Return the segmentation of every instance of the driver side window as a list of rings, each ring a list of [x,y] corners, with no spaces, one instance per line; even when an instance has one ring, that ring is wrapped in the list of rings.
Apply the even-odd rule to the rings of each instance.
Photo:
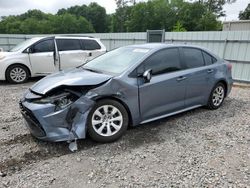
[[[49,52],[53,52],[54,50],[54,40],[50,39],[49,40],[45,40],[40,42],[36,44],[32,47],[32,52],[35,53]]]
[[[177,48],[167,48],[169,49],[164,49],[157,52],[152,55],[144,62],[145,68],[145,70],[151,69],[152,71],[152,75],[156,75],[163,74],[180,70],[182,69],[179,52],[179,49]]]

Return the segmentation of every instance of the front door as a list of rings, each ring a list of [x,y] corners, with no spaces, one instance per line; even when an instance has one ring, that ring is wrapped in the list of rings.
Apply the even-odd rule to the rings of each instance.
[[[139,98],[141,114],[142,121],[146,121],[169,113],[175,112],[184,108],[186,85],[187,80],[183,70],[182,69],[182,65],[180,59],[179,52],[179,48],[168,48],[157,52],[150,56],[143,64],[144,70],[152,69],[152,77],[149,83],[142,82],[141,79],[143,78],[139,78]]]
[[[54,59],[54,39],[46,39],[36,43],[32,46],[30,48],[29,59],[31,64],[32,70],[33,73],[37,75],[45,75],[56,71],[56,69]]]

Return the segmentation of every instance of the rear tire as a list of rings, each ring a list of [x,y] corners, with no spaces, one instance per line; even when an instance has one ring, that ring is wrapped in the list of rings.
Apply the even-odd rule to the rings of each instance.
[[[211,92],[207,106],[209,109],[214,110],[219,108],[222,104],[225,98],[226,93],[225,86],[223,83],[220,82],[216,84],[212,90],[212,92]]]
[[[8,68],[6,72],[6,80],[11,83],[16,84],[18,84],[23,83],[27,81],[29,77],[29,71],[25,66],[19,65],[13,65],[9,67]]]
[[[104,100],[98,101],[91,110],[88,116],[87,126],[87,130],[90,137],[95,141],[104,143],[111,142],[112,142],[118,139],[124,134],[127,129],[129,120],[127,111],[126,110],[122,104],[114,100],[106,99]]]

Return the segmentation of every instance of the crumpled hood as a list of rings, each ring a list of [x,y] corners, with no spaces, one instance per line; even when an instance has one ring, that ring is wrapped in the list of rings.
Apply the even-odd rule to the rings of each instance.
[[[30,89],[35,92],[41,94],[45,94],[49,91],[57,87],[62,86],[80,86],[97,85],[102,83],[108,80],[113,77],[110,75],[102,74],[93,72],[79,68],[74,68],[76,69],[72,69],[65,71],[61,71],[50,75],[42,79],[32,86]]]

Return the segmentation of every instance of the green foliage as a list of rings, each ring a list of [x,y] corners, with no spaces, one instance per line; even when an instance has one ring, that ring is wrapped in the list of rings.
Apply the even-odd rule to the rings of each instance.
[[[174,27],[179,22],[183,28],[188,31],[218,30],[220,30],[221,23],[217,20],[217,15],[211,11],[209,11],[206,4],[198,2],[191,3],[191,2],[180,0],[174,0],[170,1],[166,0],[152,0],[147,2],[141,2],[129,7],[130,11],[129,10],[130,16],[128,14],[122,22],[120,18],[121,16],[120,9],[117,9],[116,13],[113,16],[113,26],[116,25],[112,31],[119,32],[132,32],[145,31],[148,29],[164,29],[167,31],[172,31]],[[127,8],[126,5],[123,9]],[[119,19],[121,21],[115,21]],[[116,28],[120,28],[119,30]]]
[[[195,1],[205,6],[207,10],[213,13],[218,17],[223,16],[225,16],[225,12],[223,10],[223,5],[224,5],[228,3],[229,4],[233,3],[237,0],[197,0]]]
[[[242,20],[250,20],[250,3],[249,3],[245,10],[240,12],[239,15],[239,19]]]
[[[108,32],[108,27],[107,16],[105,8],[102,7],[96,3],[91,3],[87,6],[86,5],[78,6],[73,6],[67,9],[62,9],[58,10],[57,15],[62,15],[67,13],[70,14],[74,15],[78,17],[82,16],[83,17],[87,19],[93,26],[95,31],[98,32]]]
[[[177,22],[174,26],[172,31],[175,32],[185,32],[186,30],[183,26],[178,20]]]
[[[40,34],[79,33],[102,32],[144,32],[149,29],[164,29],[167,31],[204,31],[221,30],[221,23],[217,20],[219,16],[223,15],[222,6],[226,3],[231,3],[236,0],[195,0],[191,1],[177,0],[154,0],[142,1],[136,4],[136,0],[115,0],[117,4],[117,8],[115,13],[107,15],[105,9],[96,3],[90,3],[89,5],[75,6],[65,9],[65,8],[58,10],[57,15],[48,14],[44,13],[39,10],[30,10],[25,13],[18,16],[14,16],[2,17],[0,24],[0,33],[19,34]],[[240,14],[240,19],[249,19],[250,4],[245,11]]]
[[[29,11],[19,16],[13,16],[5,17],[0,23],[0,33],[17,34],[53,34],[76,33],[90,33],[95,31],[91,23],[87,21],[84,17],[80,16],[78,17],[74,15],[66,13],[61,15],[46,14],[38,10],[29,10]]]

